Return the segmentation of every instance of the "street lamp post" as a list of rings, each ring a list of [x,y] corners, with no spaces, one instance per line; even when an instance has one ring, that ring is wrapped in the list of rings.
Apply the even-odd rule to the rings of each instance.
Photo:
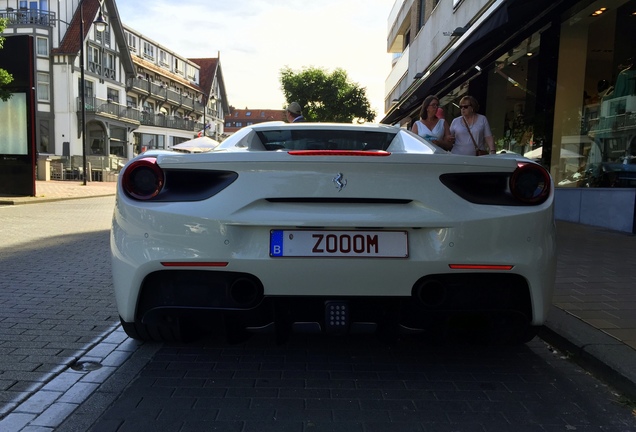
[[[82,151],[83,173],[83,185],[87,186],[87,166],[86,143],[86,118],[85,82],[85,65],[84,58],[85,44],[84,27],[83,4],[83,0],[80,4],[80,85],[81,120],[82,134]],[[100,6],[100,12],[98,17],[93,23],[97,31],[102,32],[106,29],[107,24],[102,14],[101,5]]]
[[[208,95],[204,94],[202,94],[203,108],[203,134],[204,138],[207,134],[206,129],[206,115],[208,100]]]

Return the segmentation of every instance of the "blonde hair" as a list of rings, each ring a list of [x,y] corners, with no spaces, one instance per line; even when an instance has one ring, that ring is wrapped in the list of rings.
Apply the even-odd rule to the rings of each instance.
[[[477,100],[477,99],[472,96],[468,95],[466,95],[462,97],[460,101],[460,105],[461,105],[463,101],[469,101],[471,106],[472,107],[474,112],[477,113],[479,110],[479,104]]]

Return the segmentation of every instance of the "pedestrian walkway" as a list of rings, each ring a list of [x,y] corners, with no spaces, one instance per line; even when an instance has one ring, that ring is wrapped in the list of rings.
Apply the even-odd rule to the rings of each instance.
[[[540,336],[568,354],[573,360],[582,362],[622,391],[636,398],[636,236],[602,228],[557,221],[558,251],[557,275],[552,309],[545,327]],[[81,182],[65,181],[37,181],[35,197],[0,197],[0,205],[35,203],[64,199],[70,199],[114,195],[116,190],[116,182],[89,182],[85,187]]]
[[[80,181],[36,181],[36,194],[34,197],[26,196],[4,196],[0,195],[0,205],[11,205],[35,203],[39,203],[63,199],[73,199],[115,195],[117,182],[89,182],[85,185]]]
[[[567,222],[557,221],[557,242],[558,252],[557,275],[552,309],[541,337],[558,346],[574,360],[583,363],[585,367],[600,375],[619,390],[636,399],[636,236],[606,229]]]

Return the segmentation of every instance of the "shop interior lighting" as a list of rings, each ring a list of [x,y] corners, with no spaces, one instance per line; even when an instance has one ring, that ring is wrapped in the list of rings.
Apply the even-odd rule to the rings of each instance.
[[[607,11],[607,9],[606,7],[602,7],[597,10],[590,15],[591,17],[595,17],[599,16],[605,12]]]

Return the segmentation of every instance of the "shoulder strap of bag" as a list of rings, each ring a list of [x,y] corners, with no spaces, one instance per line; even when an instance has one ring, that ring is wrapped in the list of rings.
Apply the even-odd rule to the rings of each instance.
[[[468,131],[472,141],[476,150],[479,150],[479,148],[474,138],[466,120],[462,115],[462,119]]]

